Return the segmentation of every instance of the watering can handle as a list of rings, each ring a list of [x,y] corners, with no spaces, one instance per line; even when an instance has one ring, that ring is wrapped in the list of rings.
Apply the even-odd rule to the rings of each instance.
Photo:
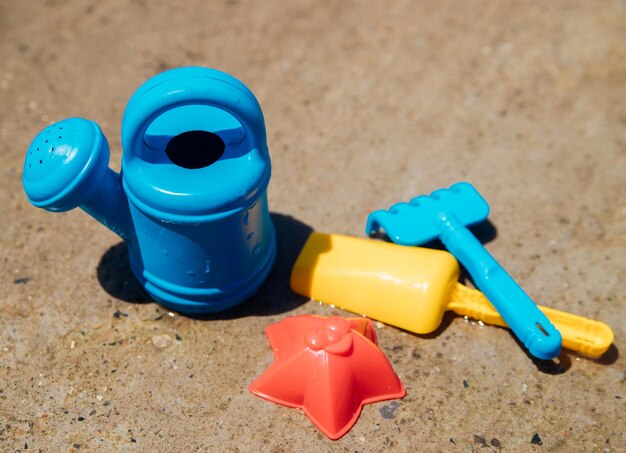
[[[230,114],[238,120],[244,130],[249,149],[258,148],[262,155],[266,155],[266,133],[263,115],[259,104],[252,92],[241,82],[232,76],[214,69],[198,67],[183,67],[164,72],[144,83],[130,99],[125,111],[122,126],[122,145],[126,155],[137,156],[144,146],[144,136],[151,123],[165,112],[174,108],[189,105],[204,105],[218,108]]]

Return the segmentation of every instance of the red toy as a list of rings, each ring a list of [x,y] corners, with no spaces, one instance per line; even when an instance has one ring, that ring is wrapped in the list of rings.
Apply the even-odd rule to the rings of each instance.
[[[405,397],[406,391],[383,352],[378,348],[374,328],[371,320],[364,318],[323,317],[306,315],[288,318],[268,327],[266,331],[276,360],[265,373],[250,385],[250,391],[260,397],[278,404],[301,409],[324,434],[335,441],[348,432],[357,420],[364,404]]]

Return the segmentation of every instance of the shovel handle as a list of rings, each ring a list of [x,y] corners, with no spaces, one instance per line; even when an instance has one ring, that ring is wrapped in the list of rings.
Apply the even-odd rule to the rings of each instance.
[[[562,347],[578,352],[593,358],[598,358],[606,352],[614,340],[614,334],[610,327],[602,322],[543,306],[537,306],[544,313],[560,332],[562,336]],[[481,292],[457,283],[452,292],[448,308],[460,315],[470,317],[488,324],[504,327],[508,327],[508,325],[489,301]]]

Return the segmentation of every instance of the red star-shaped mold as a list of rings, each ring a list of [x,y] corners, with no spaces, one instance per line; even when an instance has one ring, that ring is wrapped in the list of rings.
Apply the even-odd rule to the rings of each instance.
[[[323,317],[308,315],[289,317],[268,327],[266,331],[275,356],[275,362],[255,381],[250,385],[250,391],[260,397],[278,404],[301,409],[324,434],[335,441],[348,432],[357,420],[364,404],[405,397],[406,391],[383,352],[378,348],[374,328],[371,320],[364,318]]]

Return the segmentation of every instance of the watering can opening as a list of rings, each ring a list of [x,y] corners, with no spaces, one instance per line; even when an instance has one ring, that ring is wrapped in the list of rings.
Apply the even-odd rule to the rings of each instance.
[[[224,142],[218,135],[211,132],[200,130],[194,130],[181,133],[170,140],[165,149],[165,153],[172,163],[181,167],[189,169],[197,169],[206,167],[216,162],[224,154],[225,146]]]
[[[168,148],[171,142],[176,148],[175,154],[183,153],[196,154],[196,152],[186,151],[178,147],[183,143],[190,146],[190,149],[196,149],[198,154],[204,154],[206,160],[210,161],[206,155],[216,155],[220,147],[218,141],[209,138],[209,134],[219,137],[224,147],[224,152],[220,153],[214,160],[219,160],[222,156],[226,159],[237,157],[244,152],[238,145],[245,139],[245,132],[239,121],[229,113],[215,107],[204,105],[183,105],[166,111],[157,116],[147,129],[143,138],[143,159],[148,162],[159,163],[167,163],[166,155],[175,164],[185,168],[202,168],[214,162],[206,162],[202,165],[189,167],[179,163],[169,155]],[[173,143],[176,137],[184,135],[185,136]],[[206,150],[211,148],[212,152],[207,154]],[[195,133],[204,132],[205,134]],[[188,135],[184,133],[193,133]]]

